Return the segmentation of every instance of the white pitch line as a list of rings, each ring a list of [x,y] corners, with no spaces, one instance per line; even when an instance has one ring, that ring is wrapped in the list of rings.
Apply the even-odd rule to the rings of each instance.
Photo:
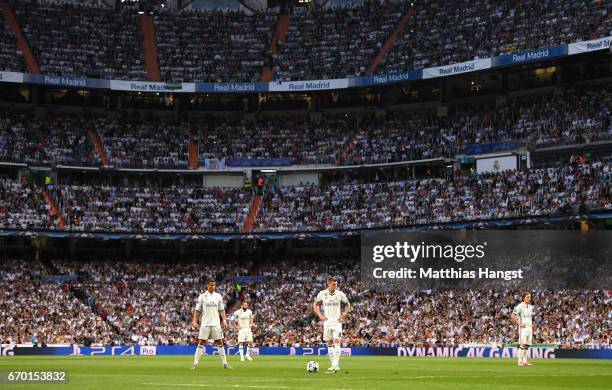
[[[173,386],[194,387],[218,387],[218,384],[196,383],[165,383],[150,382],[146,383],[141,383],[142,385],[163,386],[170,386],[175,387]],[[299,389],[304,387],[279,386],[263,386],[253,385],[225,384],[222,386],[233,388],[259,388],[282,389]]]
[[[356,377],[338,374],[338,379],[354,381],[355,380],[398,380],[421,379],[433,379],[442,378],[446,379],[477,378],[516,378],[516,374],[508,375],[435,375],[413,376],[398,376],[394,375],[384,376],[378,376]],[[271,382],[306,381],[314,382],[320,380],[327,380],[329,377],[319,377],[315,375],[309,378],[289,378],[267,377],[252,378],[247,380],[253,382]],[[610,374],[600,373],[602,374],[584,374],[580,375],[562,374],[536,374],[522,373],[520,377],[567,377],[574,378],[587,377],[610,376]],[[207,378],[207,382],[216,381],[224,384],[228,381],[223,378]],[[194,385],[199,384],[196,381]],[[305,388],[300,386],[299,388]]]
[[[516,378],[516,375],[474,375],[454,376],[450,376],[433,375],[429,376],[425,376],[403,377],[400,378],[404,379],[433,379],[444,378],[446,379],[451,378],[457,379],[466,378]],[[521,374],[520,377],[566,377],[575,378],[586,377],[607,376],[611,376],[611,374],[585,374],[577,376],[573,375],[563,374]],[[386,379],[392,379],[395,377],[386,377]]]

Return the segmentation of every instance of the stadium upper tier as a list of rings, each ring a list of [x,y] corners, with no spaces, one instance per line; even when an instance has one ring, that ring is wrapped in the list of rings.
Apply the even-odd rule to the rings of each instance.
[[[171,120],[152,117],[140,118],[127,115],[113,117],[71,113],[39,115],[6,110],[0,113],[0,162],[23,162],[33,166],[99,166],[105,164],[119,168],[187,168],[191,152],[203,167],[208,159],[223,159],[228,167],[240,161],[262,159],[279,159],[278,165],[295,164],[316,164],[349,165],[396,162],[442,157],[453,157],[464,152],[467,147],[505,141],[520,141],[532,147],[581,143],[610,139],[612,132],[610,109],[612,105],[612,85],[586,87],[561,89],[550,93],[508,99],[502,102],[451,108],[448,117],[439,117],[433,108],[414,111],[389,111],[385,117],[365,116],[327,116],[311,121],[303,115],[290,118],[231,119],[211,116],[201,120]],[[194,145],[190,150],[190,136]]]
[[[457,174],[447,179],[438,178],[324,186],[277,187],[268,184],[257,216],[250,222],[257,232],[323,231],[410,226],[408,225],[555,215],[572,215],[612,209],[612,163],[608,160],[581,164],[576,161],[544,169],[476,174]],[[251,189],[229,188],[130,186],[60,184],[44,188],[8,179],[0,179],[0,228],[23,230],[64,230],[78,232],[167,233],[237,233],[244,230],[253,196]],[[48,198],[54,199],[53,206]]]
[[[43,74],[80,76],[92,78],[146,80],[152,68],[159,73],[162,81],[239,82],[343,78],[373,73],[391,73],[449,64],[524,50],[549,47],[566,43],[609,36],[612,32],[611,3],[602,0],[506,1],[481,0],[475,1],[426,0],[414,1],[367,1],[355,6],[331,9],[314,9],[309,12],[296,10],[287,18],[268,13],[249,16],[235,11],[221,12],[217,11],[172,13],[166,11],[157,13],[153,21],[154,35],[149,35],[148,15],[138,16],[134,9],[117,10],[23,0],[11,2],[17,22]],[[0,25],[0,70],[26,72],[26,66],[6,16]],[[147,65],[145,46],[157,46],[151,58],[152,63]]]
[[[248,275],[249,261],[235,262],[208,259],[197,263],[185,263],[175,259],[166,262],[144,261],[73,261],[57,259],[44,263],[34,260],[6,260],[0,268],[0,282],[4,286],[0,296],[0,309],[14,314],[0,319],[0,343],[65,344],[99,343],[103,345],[147,344],[154,345],[192,345],[198,332],[189,329],[192,311],[207,279],[214,276],[230,313],[239,299],[248,299],[255,315],[254,335],[257,345],[302,346],[320,344],[320,327],[312,312],[311,303],[317,292],[324,288],[327,275],[336,275],[353,308],[344,325],[343,344],[382,346],[414,344],[453,346],[472,343],[494,345],[517,342],[517,328],[510,319],[511,311],[520,298],[520,292],[511,290],[431,290],[396,292],[374,290],[361,281],[358,261],[320,259],[304,261],[289,260],[278,263],[267,259],[258,279],[264,282],[242,285],[240,292],[236,291],[235,277]],[[611,345],[611,293],[603,290],[539,291],[532,293],[536,304],[534,342],[584,346],[588,344]],[[63,275],[64,284],[43,281],[44,275]],[[231,327],[226,334],[231,344],[236,344],[237,331]]]

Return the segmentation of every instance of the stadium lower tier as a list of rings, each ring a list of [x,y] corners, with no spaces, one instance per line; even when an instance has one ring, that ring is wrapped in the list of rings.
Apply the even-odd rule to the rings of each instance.
[[[231,314],[243,299],[249,302],[255,316],[253,330],[257,345],[299,346],[321,344],[322,327],[312,312],[312,303],[318,292],[326,287],[327,276],[334,275],[339,279],[339,288],[347,295],[353,309],[344,325],[343,345],[391,346],[401,344],[442,345],[453,346],[472,343],[499,345],[517,342],[518,330],[509,317],[520,298],[520,292],[511,290],[437,290],[394,292],[373,290],[361,283],[359,276],[359,262],[354,260],[266,262],[256,282],[237,287],[236,277],[248,275],[249,262],[208,261],[196,263],[141,261],[81,261],[53,260],[42,263],[30,260],[7,260],[0,270],[0,281],[4,287],[0,295],[0,310],[11,314],[0,319],[0,343],[32,343],[38,345],[58,343],[100,344],[183,345],[196,343],[197,331],[190,329],[191,316],[197,299],[209,278],[217,280],[217,290],[224,298],[227,312]],[[535,310],[534,343],[568,344],[573,345],[597,344],[610,345],[612,341],[612,296],[610,291],[592,290],[570,291],[533,291]],[[236,344],[237,329],[230,327],[226,332],[229,343]]]
[[[549,168],[476,174],[456,173],[453,177],[403,181],[290,187],[265,186],[264,195],[256,216],[251,222],[254,232],[316,231],[360,229],[519,217],[580,214],[612,209],[611,192],[612,161],[608,160],[583,163],[575,161]],[[119,187],[103,184],[74,185],[63,184],[44,187],[28,183],[25,177],[21,182],[9,179],[0,179],[0,228],[23,230],[65,230],[79,232],[184,233],[235,233],[243,230],[254,198],[252,190],[241,188],[172,187]]]
[[[294,117],[242,119],[214,117],[186,120],[135,116],[124,114],[113,117],[79,113],[45,114],[5,111],[0,114],[0,162],[25,162],[32,166],[110,166],[118,168],[187,168],[191,153],[198,152],[190,157],[204,167],[209,159],[223,160],[226,165],[236,165],[236,160],[279,159],[285,164],[314,164],[353,165],[394,162],[454,156],[465,152],[467,148],[509,141],[533,147],[588,143],[612,139],[612,126],[609,109],[612,105],[612,90],[609,84],[590,86],[560,88],[553,92],[524,97],[512,97],[494,104],[490,102],[464,107],[450,107],[448,116],[440,117],[434,108],[411,111],[390,111],[383,117],[371,115],[325,116],[315,120],[300,114]]]

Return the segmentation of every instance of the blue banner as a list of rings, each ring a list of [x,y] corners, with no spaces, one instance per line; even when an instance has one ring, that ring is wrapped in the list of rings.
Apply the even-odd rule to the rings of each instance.
[[[263,82],[256,83],[195,83],[195,92],[222,93],[233,93],[256,92],[267,92],[269,89],[269,83]]]
[[[81,78],[76,76],[57,76],[51,75],[29,74],[23,74],[23,83],[52,85],[75,88],[85,88],[108,89],[110,88],[110,80]]]
[[[421,79],[423,74],[422,70],[414,70],[414,71],[391,73],[391,74],[365,76],[349,79],[349,87],[360,87],[374,85],[388,84],[402,82],[410,80],[414,80]]]
[[[509,151],[513,151],[526,146],[526,141],[503,141],[499,142],[484,144],[479,144],[469,145],[463,148],[463,153],[467,155],[475,155],[493,153]]]
[[[226,161],[226,165],[230,167],[273,167],[292,166],[294,158],[253,158],[237,159],[233,158]]]
[[[40,277],[43,282],[52,282],[56,283],[61,284],[68,282],[73,282],[77,281],[77,276],[75,275],[44,275]]]
[[[98,355],[111,356],[142,355],[146,356],[165,355],[192,355],[195,351],[195,345],[183,346],[94,346],[90,347],[73,345],[64,347],[32,347],[2,346],[1,356],[53,355],[74,356],[94,356]],[[406,347],[343,347],[341,353],[345,356],[383,356],[414,357],[446,358],[450,357],[503,358],[517,359],[518,348],[514,347],[426,347],[408,346]],[[589,359],[612,359],[612,349],[563,349],[540,347],[531,347],[528,353],[529,358],[547,359],[566,358]],[[314,346],[312,347],[255,347],[250,350],[253,355],[299,356],[327,356],[327,346]],[[206,345],[204,355],[214,355],[218,353],[216,347]],[[237,346],[228,346],[225,351],[230,355],[240,354]]]
[[[565,45],[555,47],[540,49],[502,55],[493,58],[492,65],[495,66],[499,66],[515,64],[533,61],[539,61],[561,56],[567,55],[569,46]]]
[[[260,275],[258,276],[239,276],[234,278],[234,282],[243,285],[247,285],[253,283],[265,283],[268,277]]]

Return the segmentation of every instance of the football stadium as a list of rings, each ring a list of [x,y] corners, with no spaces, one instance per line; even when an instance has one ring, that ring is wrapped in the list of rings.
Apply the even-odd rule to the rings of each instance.
[[[595,0],[0,0],[0,388],[141,389],[229,388],[246,389],[612,389],[612,1]]]

